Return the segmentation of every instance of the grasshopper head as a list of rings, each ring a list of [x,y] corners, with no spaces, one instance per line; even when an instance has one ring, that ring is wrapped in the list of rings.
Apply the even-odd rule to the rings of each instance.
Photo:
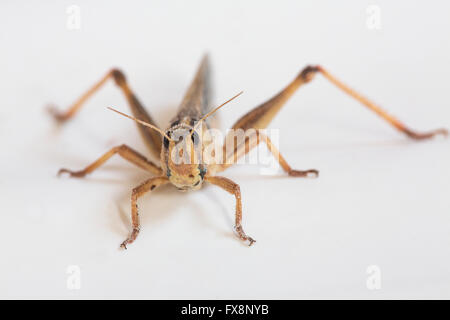
[[[205,115],[198,121],[186,116],[182,122],[178,119],[173,121],[169,129],[165,132],[153,124],[149,123],[128,115],[109,107],[108,108],[143,125],[159,132],[163,137],[163,146],[161,150],[161,160],[162,168],[172,184],[182,191],[186,191],[192,189],[200,189],[207,171],[207,167],[203,160],[203,145],[201,135],[196,130],[201,124],[200,129],[205,125],[204,121],[222,107],[243,93],[244,92],[240,92]]]
[[[161,163],[170,182],[181,191],[194,190],[199,189],[203,182],[206,171],[206,166],[202,162],[202,147],[199,135],[196,131],[192,131],[192,127],[185,125],[180,125],[175,128],[169,129],[165,134],[172,139],[170,140],[164,137],[163,146],[161,154]]]

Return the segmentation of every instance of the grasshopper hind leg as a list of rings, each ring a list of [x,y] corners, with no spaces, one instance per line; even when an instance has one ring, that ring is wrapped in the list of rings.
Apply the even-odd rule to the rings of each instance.
[[[118,69],[111,69],[108,73],[92,86],[80,97],[73,103],[71,107],[64,111],[60,111],[56,107],[52,105],[48,107],[48,110],[55,120],[61,123],[64,123],[71,119],[79,112],[82,107],[100,88],[104,86],[109,79],[113,79],[115,83],[123,93],[134,116],[139,119],[157,127],[156,123],[138,99],[131,89],[123,72]],[[139,125],[138,128],[148,148],[155,156],[159,158],[161,150],[161,146],[162,142],[160,134],[152,129]]]
[[[258,131],[266,128],[290,98],[299,88],[313,80],[316,75],[320,74],[339,89],[359,102],[393,127],[414,140],[422,140],[429,139],[437,135],[448,136],[448,131],[444,128],[423,132],[415,131],[404,124],[399,120],[371,101],[361,95],[330,74],[327,70],[320,66],[306,66],[298,75],[295,79],[288,84],[285,88],[268,100],[250,111],[236,121],[232,128],[234,130],[240,129],[245,131],[253,129]],[[215,172],[221,172],[228,168],[258,144],[250,145],[246,143],[240,146],[236,146],[232,154],[228,154],[226,148],[229,135],[226,136],[223,153],[225,155],[222,163],[215,166]],[[304,171],[293,170],[275,148],[268,138],[264,138],[265,142],[272,153],[278,160],[285,171],[291,176],[299,177],[318,176],[318,171],[313,169]]]

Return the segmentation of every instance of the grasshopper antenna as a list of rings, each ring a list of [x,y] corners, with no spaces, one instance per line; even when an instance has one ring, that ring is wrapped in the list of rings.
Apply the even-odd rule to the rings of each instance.
[[[233,100],[239,96],[244,92],[242,91],[237,94],[220,105],[202,117],[193,127],[190,132],[189,138],[190,137],[192,138],[193,135],[198,126],[206,119],[217,111],[225,105]],[[194,155],[192,152],[191,154],[191,161],[193,161],[193,157]],[[191,141],[192,145],[194,144],[193,140],[192,139],[188,140]]]
[[[213,114],[225,105],[227,104],[239,96],[244,92],[242,91],[240,92],[234,96],[217,107],[202,117],[193,127],[191,135],[192,135],[195,130],[201,123],[203,121]]]
[[[135,121],[140,124],[153,129],[159,132],[159,133],[170,141],[175,141],[169,137],[166,133],[157,127],[146,122],[138,119],[134,117],[121,112],[111,107],[106,107],[109,109],[123,116]]]

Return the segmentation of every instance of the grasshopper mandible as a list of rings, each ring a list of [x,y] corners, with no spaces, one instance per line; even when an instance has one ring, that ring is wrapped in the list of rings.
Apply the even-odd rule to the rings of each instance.
[[[280,92],[267,101],[253,109],[243,116],[233,125],[231,129],[255,130],[256,142],[246,138],[243,143],[234,145],[231,151],[225,150],[226,144],[223,145],[222,161],[209,163],[198,161],[198,155],[203,153],[205,146],[202,142],[204,136],[202,132],[208,129],[208,117],[229,101],[233,100],[236,96],[211,111],[210,79],[209,75],[210,71],[208,55],[204,55],[196,74],[182,101],[177,113],[166,130],[161,130],[150,115],[144,108],[130,88],[123,73],[117,69],[113,69],[83,95],[65,112],[60,112],[54,108],[49,109],[57,121],[64,122],[73,117],[89,97],[93,95],[108,79],[112,78],[125,96],[134,117],[115,111],[136,121],[141,134],[151,152],[160,157],[160,166],[148,160],[141,154],[126,145],[121,145],[113,148],[83,170],[77,171],[62,169],[57,174],[66,173],[73,177],[83,177],[97,169],[111,157],[116,154],[139,167],[154,175],[132,190],[131,203],[132,230],[129,236],[120,246],[125,248],[136,239],[140,231],[139,214],[137,204],[138,199],[159,186],[170,183],[182,191],[200,189],[204,181],[218,186],[235,196],[236,201],[235,218],[235,231],[240,239],[251,245],[256,241],[245,233],[242,226],[242,213],[241,192],[238,184],[225,177],[215,175],[229,167],[261,142],[265,142],[269,150],[278,161],[281,167],[289,176],[296,177],[318,176],[318,170],[294,170],[281,155],[269,138],[259,131],[266,128],[290,97],[303,85],[311,81],[319,73],[340,89],[367,107],[404,134],[413,139],[421,140],[430,138],[438,134],[447,135],[447,130],[443,129],[422,133],[412,130],[379,107],[344,84],[320,66],[307,66]],[[180,141],[189,146],[186,157],[194,161],[180,163],[174,160],[172,154],[181,155],[182,151],[176,147]],[[225,140],[229,138],[228,133]]]

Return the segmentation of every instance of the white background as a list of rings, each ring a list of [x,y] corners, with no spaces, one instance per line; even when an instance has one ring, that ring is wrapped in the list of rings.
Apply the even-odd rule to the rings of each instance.
[[[450,298],[450,178],[450,141],[443,139],[421,142],[411,141],[320,77],[297,92],[269,127],[280,130],[280,150],[291,165],[298,169],[319,168],[321,176],[318,180],[261,175],[259,166],[241,165],[223,173],[240,184],[243,198],[244,230],[258,241],[253,247],[245,247],[233,234],[234,197],[216,187],[206,186],[200,191],[184,194],[167,185],[141,199],[142,232],[126,252],[117,249],[129,231],[129,192],[149,175],[116,157],[86,179],[56,178],[59,167],[81,169],[111,147],[123,142],[148,155],[134,124],[104,108],[111,105],[128,112],[124,97],[112,83],[108,83],[69,124],[59,129],[43,110],[48,102],[66,109],[81,93],[114,66],[123,69],[133,89],[161,126],[165,126],[175,111],[204,51],[210,52],[214,68],[215,102],[220,103],[243,89],[245,94],[220,111],[223,129],[229,127],[238,117],[277,92],[307,64],[320,64],[414,128],[424,130],[450,126],[449,89],[450,58],[448,3],[444,1],[206,1],[21,1],[2,1],[0,8],[0,143],[1,147],[0,170],[0,298],[446,298]],[[81,29],[67,29],[67,7],[74,4],[81,8]],[[381,290],[367,289],[368,266],[375,265],[381,269]],[[381,30],[367,27],[367,7],[373,4],[380,6]],[[67,268],[73,264],[81,269],[81,289],[69,291]]]

